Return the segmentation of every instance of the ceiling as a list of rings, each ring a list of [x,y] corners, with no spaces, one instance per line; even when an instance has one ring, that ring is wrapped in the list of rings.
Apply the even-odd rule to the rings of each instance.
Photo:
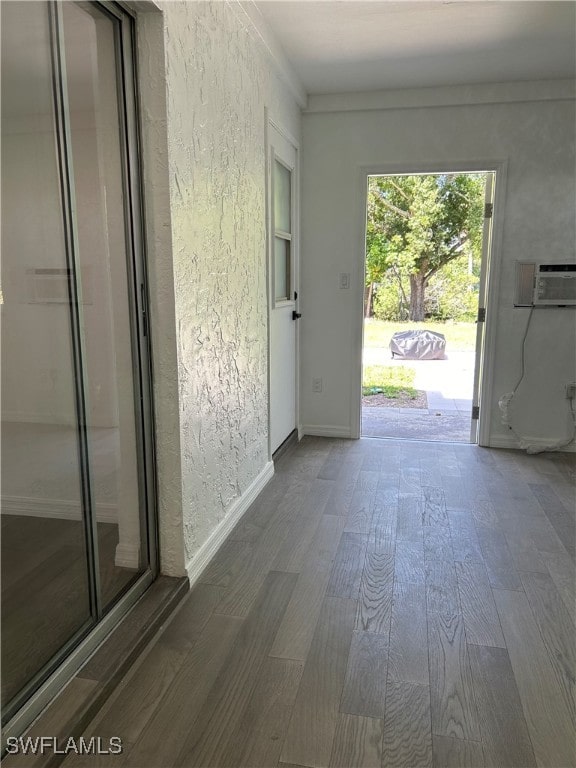
[[[467,0],[460,2],[445,2],[374,0],[256,0],[255,4],[264,18],[309,94],[361,91],[564,78],[574,78],[576,73],[576,2],[501,0],[494,2]]]

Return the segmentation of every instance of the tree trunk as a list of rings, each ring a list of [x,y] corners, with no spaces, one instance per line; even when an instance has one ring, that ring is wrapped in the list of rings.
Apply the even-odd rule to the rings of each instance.
[[[365,291],[365,314],[364,312],[365,319],[369,319],[372,315],[373,291],[374,283],[371,282],[367,288],[367,291]]]
[[[410,274],[410,301],[409,320],[416,322],[422,322],[425,318],[424,301],[425,297],[426,279],[422,273]]]

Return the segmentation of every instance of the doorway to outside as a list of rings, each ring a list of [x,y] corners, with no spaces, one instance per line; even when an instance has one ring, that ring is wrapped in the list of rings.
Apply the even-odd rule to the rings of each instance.
[[[476,442],[481,393],[484,328],[495,175],[494,171],[459,172],[448,173],[369,175],[367,188],[361,432],[363,436],[437,441]]]

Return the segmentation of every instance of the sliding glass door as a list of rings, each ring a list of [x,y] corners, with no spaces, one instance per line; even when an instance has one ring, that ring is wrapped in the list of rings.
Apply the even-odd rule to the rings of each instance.
[[[148,348],[145,323],[145,279],[141,249],[136,126],[132,71],[132,19],[114,4],[31,2],[2,3],[2,266],[1,278],[2,383],[2,712],[8,720],[132,586],[155,567]]]

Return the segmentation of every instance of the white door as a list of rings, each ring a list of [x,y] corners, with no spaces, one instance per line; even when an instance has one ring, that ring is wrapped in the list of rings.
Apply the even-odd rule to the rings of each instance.
[[[493,206],[495,182],[495,172],[488,172],[486,176],[484,222],[483,229],[481,267],[479,285],[478,310],[476,333],[475,362],[473,388],[472,411],[470,442],[474,443],[478,442],[478,422],[480,413],[482,370],[484,358],[485,325],[486,311],[487,285],[491,247]]]
[[[297,250],[298,236],[297,195],[298,189],[296,145],[270,123],[269,130],[268,176],[269,180],[269,224],[268,228],[270,343],[269,367],[270,373],[270,449],[272,455],[297,427],[297,332],[298,318],[297,295]]]

